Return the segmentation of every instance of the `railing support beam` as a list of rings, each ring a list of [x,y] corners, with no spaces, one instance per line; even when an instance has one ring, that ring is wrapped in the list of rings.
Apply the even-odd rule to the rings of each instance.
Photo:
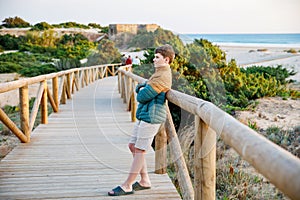
[[[215,190],[216,186],[216,136],[215,132],[196,115],[195,118],[195,130],[196,130],[194,142],[194,182],[195,200],[204,200],[208,199],[210,200],[214,200],[216,196]]]
[[[28,87],[27,85],[23,87],[22,86],[19,90],[20,106],[20,115],[21,129],[23,133],[26,137],[27,138],[26,142],[30,142],[30,133],[29,120],[30,122],[29,115],[29,102],[28,91]]]

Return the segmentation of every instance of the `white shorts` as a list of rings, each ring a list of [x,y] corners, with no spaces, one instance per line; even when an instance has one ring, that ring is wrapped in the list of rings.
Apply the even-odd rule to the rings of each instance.
[[[162,124],[152,124],[142,121],[137,121],[134,126],[133,133],[130,139],[129,143],[131,143],[135,144],[135,148],[141,149],[142,150],[146,150],[150,148],[154,137],[157,133],[158,132],[161,125]]]

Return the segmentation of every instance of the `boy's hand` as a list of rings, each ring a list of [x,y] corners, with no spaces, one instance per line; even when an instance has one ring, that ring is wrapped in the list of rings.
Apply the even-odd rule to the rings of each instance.
[[[136,93],[138,93],[141,88],[146,86],[146,82],[142,83],[141,83],[136,86]]]

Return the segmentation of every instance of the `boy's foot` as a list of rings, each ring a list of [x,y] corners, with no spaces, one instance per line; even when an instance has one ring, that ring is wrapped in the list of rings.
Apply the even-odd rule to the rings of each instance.
[[[135,182],[132,186],[133,190],[136,191],[148,189],[151,189],[151,186],[142,186],[139,182]]]
[[[133,189],[132,191],[129,191],[127,192],[122,189],[121,186],[119,186],[113,189],[111,190],[113,191],[108,192],[108,195],[111,196],[118,196],[125,195],[134,194],[134,193]]]

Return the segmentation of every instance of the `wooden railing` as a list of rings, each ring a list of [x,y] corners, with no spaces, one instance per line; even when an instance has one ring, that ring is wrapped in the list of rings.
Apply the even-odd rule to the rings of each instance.
[[[10,119],[4,111],[0,107],[0,120],[23,142],[30,142],[30,134],[33,128],[40,105],[41,107],[41,123],[46,124],[48,123],[48,100],[50,103],[54,112],[59,112],[59,104],[66,104],[66,99],[71,99],[73,93],[93,82],[98,79],[101,79],[110,75],[114,76],[120,64],[109,64],[105,65],[101,65],[89,67],[77,68],[50,74],[14,81],[0,84],[0,94],[17,89],[19,89],[20,115],[20,128]],[[39,87],[31,113],[29,110],[29,105],[28,86],[39,82]],[[46,81],[52,81],[52,95]]]
[[[165,124],[165,129],[160,131],[155,138],[156,164],[156,173],[166,173],[167,159],[167,140],[170,149],[171,157],[175,158],[174,162],[178,172],[177,172],[180,188],[182,193],[183,199],[194,199],[211,200],[216,198],[215,185],[216,187],[216,135],[220,136],[226,144],[230,145],[241,157],[252,165],[257,171],[268,179],[273,184],[284,193],[292,199],[300,199],[300,160],[292,154],[278,146],[223,111],[211,103],[179,92],[171,89],[167,94],[167,99],[183,109],[195,115],[195,130],[196,132],[194,140],[195,155],[194,160],[194,187],[191,181],[176,132],[173,124],[171,115],[169,109],[167,113],[167,120]],[[124,68],[119,68],[118,78],[119,82],[119,89],[121,96],[131,112],[132,121],[135,121],[136,103],[135,92],[135,87],[136,83],[143,83],[145,79],[134,74]]]

